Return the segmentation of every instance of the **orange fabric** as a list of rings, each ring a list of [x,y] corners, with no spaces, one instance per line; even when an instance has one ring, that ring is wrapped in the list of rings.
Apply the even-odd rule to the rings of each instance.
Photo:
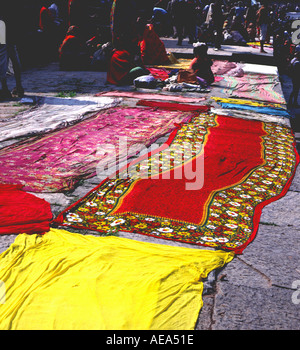
[[[145,28],[142,41],[140,43],[141,57],[144,64],[162,64],[168,62],[169,60],[164,44],[160,39],[156,32],[155,32],[152,24],[148,24]]]

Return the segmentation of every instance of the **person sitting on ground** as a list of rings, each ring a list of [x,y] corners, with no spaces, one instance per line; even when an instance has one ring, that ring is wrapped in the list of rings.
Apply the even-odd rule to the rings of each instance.
[[[135,78],[143,75],[147,75],[150,73],[144,67],[142,63],[136,56],[137,50],[136,44],[127,39],[118,38],[116,41],[115,48],[112,53],[107,73],[107,82],[111,84],[120,86],[123,85],[131,85]]]
[[[164,44],[159,37],[155,31],[153,24],[147,24],[145,27],[142,39],[139,44],[141,52],[141,57],[142,61],[145,65],[158,64],[163,64],[169,62],[169,59]]]
[[[234,45],[239,45],[244,46],[248,43],[247,42],[245,38],[242,33],[243,31],[240,24],[234,20],[232,23],[230,33],[232,37],[232,41]]]
[[[88,50],[84,41],[81,37],[79,27],[75,26],[71,26],[68,30],[66,36],[61,45],[59,49],[59,57],[60,69],[65,70],[86,70],[90,65],[91,59]]]
[[[199,82],[201,86],[206,87],[212,84],[215,80],[214,75],[211,68],[212,64],[212,60],[208,57],[207,51],[208,53],[208,48],[206,44],[202,42],[198,42],[193,44],[194,50],[193,48],[194,56],[195,56],[191,63],[189,68],[193,70],[198,78],[199,78]]]

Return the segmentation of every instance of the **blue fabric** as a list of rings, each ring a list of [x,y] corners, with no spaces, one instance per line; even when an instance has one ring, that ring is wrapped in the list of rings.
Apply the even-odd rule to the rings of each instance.
[[[290,115],[287,110],[277,108],[265,107],[252,106],[239,104],[224,103],[220,102],[222,103],[218,103],[225,109],[230,109],[249,110],[258,113],[266,114],[271,115],[275,115],[279,116],[290,117]]]

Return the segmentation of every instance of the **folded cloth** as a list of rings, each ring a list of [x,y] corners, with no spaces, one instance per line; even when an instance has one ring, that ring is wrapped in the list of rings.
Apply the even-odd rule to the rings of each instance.
[[[49,226],[53,216],[51,210],[50,204],[43,199],[41,199],[31,194],[22,191],[22,185],[12,185],[0,184],[0,234],[13,234],[26,233],[30,234],[35,233],[44,233],[50,230]]]
[[[186,248],[140,242],[129,239],[111,236],[107,237],[97,237],[81,235],[61,230],[52,229],[45,236],[20,234],[7,251],[0,255],[0,279],[5,287],[5,302],[0,303],[0,330],[159,330],[193,330],[202,306],[203,279],[213,270],[222,267],[234,258],[234,254],[228,252]]]

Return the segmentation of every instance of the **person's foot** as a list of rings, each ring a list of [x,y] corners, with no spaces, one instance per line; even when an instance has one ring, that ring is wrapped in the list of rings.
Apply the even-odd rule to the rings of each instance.
[[[12,96],[22,98],[24,95],[24,91],[23,87],[15,87],[12,91],[12,93],[11,91]]]
[[[0,90],[0,100],[2,101],[9,100],[13,97],[12,96],[9,90]]]
[[[266,53],[266,51],[262,49],[259,51],[262,53]]]

